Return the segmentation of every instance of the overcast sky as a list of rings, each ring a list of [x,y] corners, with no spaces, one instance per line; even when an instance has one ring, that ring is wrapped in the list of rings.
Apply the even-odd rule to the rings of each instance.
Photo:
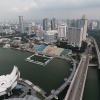
[[[64,18],[69,19],[74,19],[74,18],[76,19],[81,18],[82,15],[85,14],[87,15],[88,19],[100,19],[100,0],[0,0],[0,18],[1,20],[14,19],[18,19],[19,14],[20,15],[24,16],[24,19],[33,19],[31,20],[38,19],[43,19],[45,17],[51,18],[54,17],[58,19]]]

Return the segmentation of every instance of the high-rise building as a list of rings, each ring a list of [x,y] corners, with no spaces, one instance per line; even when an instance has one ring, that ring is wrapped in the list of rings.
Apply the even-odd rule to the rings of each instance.
[[[4,30],[2,25],[1,27],[0,25],[0,33],[3,33],[3,29]]]
[[[28,34],[31,34],[32,30],[31,25],[29,25],[28,28]]]
[[[75,19],[73,19],[71,25],[71,27],[76,27]]]
[[[58,38],[67,38],[67,37],[68,31],[67,33],[68,29],[67,31],[67,25],[62,25],[58,26]]]
[[[86,15],[83,15],[81,19],[81,27],[83,27],[83,31],[82,38],[84,40],[86,40],[87,30],[87,19]]]
[[[25,24],[23,20],[23,16],[19,16],[19,21],[20,29],[20,33],[24,33],[25,31]]]
[[[67,19],[67,23],[68,27],[71,27],[71,23],[69,19]]]
[[[51,21],[51,30],[56,30],[56,19],[54,17]]]
[[[86,39],[87,31],[87,19],[86,15],[83,15],[81,19],[73,20],[71,24],[71,27],[68,27],[68,34],[67,38],[68,36],[67,40],[68,38],[68,43],[73,46],[80,47],[81,47],[82,40],[83,41],[87,40]],[[69,24],[69,22],[67,22],[68,24]],[[73,26],[73,27],[72,28],[72,26]],[[58,35],[59,37],[59,34]],[[69,25],[68,25],[68,26],[69,26]]]
[[[43,20],[43,30],[48,31],[49,29],[49,20],[50,19],[46,18],[44,19]]]
[[[81,27],[80,22],[81,22],[80,19],[77,19],[76,22],[76,27]]]
[[[83,28],[74,27],[70,27],[69,29],[68,27],[68,44],[73,45],[71,46],[81,47],[82,39]]]

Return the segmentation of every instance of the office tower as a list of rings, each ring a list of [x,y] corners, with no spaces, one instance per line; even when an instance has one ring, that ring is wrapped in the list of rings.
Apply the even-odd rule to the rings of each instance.
[[[56,30],[56,19],[54,17],[51,21],[51,30]]]
[[[71,27],[75,27],[76,26],[75,23],[75,19],[73,19],[71,25]]]
[[[85,40],[86,40],[87,30],[87,19],[86,15],[83,15],[81,19],[81,27],[83,27],[83,32],[82,39]]]
[[[47,31],[48,29],[49,31],[49,20],[50,19],[47,18],[43,19],[43,30]]]
[[[67,27],[66,25],[61,25],[59,26],[58,27],[58,38],[67,38],[67,30],[68,32]]]
[[[19,16],[19,21],[20,29],[20,33],[24,33],[25,31],[25,25],[23,20],[23,16]]]
[[[80,23],[81,23],[80,19],[77,19],[76,22],[76,27],[81,27]]]
[[[69,19],[67,19],[67,23],[68,27],[71,27],[71,23]]]
[[[73,45],[71,46],[81,47],[82,39],[83,28],[74,27],[70,27],[69,29],[68,27],[68,44]]]

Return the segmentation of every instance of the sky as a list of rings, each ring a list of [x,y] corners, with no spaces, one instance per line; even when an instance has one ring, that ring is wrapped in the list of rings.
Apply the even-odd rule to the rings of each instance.
[[[54,18],[61,19],[77,19],[81,18],[81,16],[85,13],[89,20],[90,19],[100,19],[100,0],[0,0],[0,20],[9,20],[16,19],[17,21],[18,17],[18,16],[22,16],[27,20],[42,19],[46,17],[51,18],[56,17]]]

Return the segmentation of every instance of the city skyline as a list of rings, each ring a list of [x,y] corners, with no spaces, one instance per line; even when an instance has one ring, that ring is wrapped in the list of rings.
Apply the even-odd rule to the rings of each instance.
[[[67,19],[71,19],[75,18],[76,19],[80,18],[81,15],[86,14],[88,17],[88,19],[100,19],[100,15],[98,14],[100,7],[100,1],[98,0],[92,1],[94,0],[87,0],[89,1],[83,0],[85,1],[81,0],[69,0],[71,1],[65,0],[60,1],[56,0],[55,1],[53,0],[16,0],[18,1],[11,0],[7,1],[9,0],[0,0],[0,4],[1,8],[0,10],[1,14],[0,18],[1,20],[8,19],[6,20],[17,19],[20,15],[24,16],[25,20],[39,19],[43,19],[45,17],[51,18],[54,17],[58,19],[66,18]]]

